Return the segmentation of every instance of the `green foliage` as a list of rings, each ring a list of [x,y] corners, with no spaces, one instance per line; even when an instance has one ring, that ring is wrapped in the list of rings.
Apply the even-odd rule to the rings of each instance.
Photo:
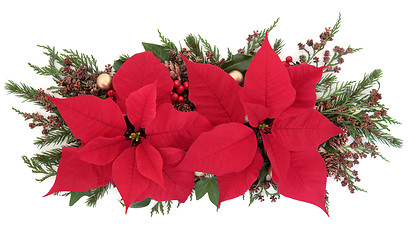
[[[65,142],[69,144],[73,142],[80,141],[74,137],[71,131],[68,127],[68,126],[65,125],[60,128],[56,128],[51,130],[47,135],[45,135],[38,137],[37,138],[34,142],[34,144],[38,146],[40,148],[51,145],[59,145]]]
[[[184,39],[184,41],[189,50],[191,50],[192,59],[196,59],[199,58],[203,60],[204,61],[205,59],[203,51],[201,45],[200,39],[195,36],[196,35],[190,34]]]
[[[148,197],[149,198],[144,199],[146,200],[140,201],[136,201],[132,203],[129,207],[132,208],[142,208],[148,206],[151,202],[152,199]]]
[[[255,38],[251,41],[248,41],[246,48],[244,48],[244,50],[246,49],[246,54],[251,54],[257,50],[260,47],[264,40],[267,33],[269,34],[277,25],[279,18],[277,18],[271,26],[262,30],[259,32],[259,36]],[[281,40],[275,42],[277,49],[275,49],[275,52],[278,48],[278,52],[284,46],[280,47],[279,46],[284,42]]]
[[[167,38],[163,36],[159,30],[158,29],[159,36],[161,40],[161,41],[163,44],[161,45],[167,49],[172,50],[176,52],[178,52],[178,50],[175,44]]]
[[[232,71],[233,70],[237,70],[241,72],[245,72],[248,68],[249,65],[253,58],[254,57],[250,55],[238,54],[234,54],[236,55],[232,55],[230,60],[225,62],[224,63],[220,65],[220,68],[227,72],[227,73]]]
[[[172,201],[168,201],[160,202],[161,201],[157,202],[156,203],[151,209],[151,213],[150,211],[151,216],[153,216],[153,214],[160,214],[160,212],[163,216],[165,213],[169,214],[173,203]],[[166,210],[165,212],[165,208],[166,206]]]
[[[284,44],[282,39],[276,39],[273,46],[274,51],[279,55],[281,52],[281,51],[285,44]]]
[[[130,56],[127,54],[123,54],[121,55],[120,55],[119,59],[115,60],[112,66],[115,72],[117,72],[125,61],[129,59]]]
[[[82,65],[88,68],[88,72],[95,73],[99,72],[97,65],[97,61],[92,55],[88,55],[79,52],[75,50],[67,49],[63,49],[63,53],[58,53],[54,47],[39,45],[37,46],[46,50],[42,53],[49,57],[48,66],[40,67],[30,63],[28,63],[30,67],[32,67],[35,72],[40,75],[51,76],[53,77],[54,81],[58,82],[61,78],[66,75],[62,72],[62,67],[64,63],[65,58],[70,58],[72,61],[72,66],[77,68]]]
[[[194,188],[197,200],[201,199],[207,192],[210,200],[214,205],[218,207],[219,196],[218,183],[217,179],[214,175],[214,177],[208,178],[203,179],[196,182]]]
[[[108,190],[113,186],[111,185],[113,184],[109,183],[106,185],[105,186],[90,190],[91,191],[89,195],[86,196],[89,196],[86,201],[86,205],[91,207],[95,207],[98,200],[108,193]]]
[[[39,95],[38,90],[34,88],[23,83],[16,83],[10,80],[5,84],[5,88],[8,93],[16,95],[16,96],[24,99],[23,103],[24,102],[30,102],[34,103],[34,104],[45,108],[45,105],[35,97],[35,95]],[[44,96],[46,95],[41,95]]]
[[[143,42],[142,44],[145,50],[147,51],[151,51],[154,55],[156,58],[160,59],[163,64],[164,61],[168,61],[170,57],[168,53],[170,50],[164,46],[150,43],[147,43]]]
[[[70,197],[69,206],[73,206],[78,200],[84,196],[90,196],[92,191],[90,190],[82,192],[70,192]]]
[[[211,44],[209,44],[207,40],[203,39],[199,34],[198,36],[200,40],[203,44],[204,48],[206,51],[207,52],[212,52],[213,54],[213,58],[209,59],[213,64],[218,61],[220,60],[220,55],[218,47],[214,45],[215,46],[211,46]]]
[[[29,158],[25,156],[22,156],[22,158],[25,164],[30,168],[31,168],[33,173],[35,173],[44,174],[45,176],[44,177],[35,179],[40,182],[41,182],[49,178],[50,177],[55,176],[57,172],[56,171],[53,167],[49,165],[45,165],[33,158]]]

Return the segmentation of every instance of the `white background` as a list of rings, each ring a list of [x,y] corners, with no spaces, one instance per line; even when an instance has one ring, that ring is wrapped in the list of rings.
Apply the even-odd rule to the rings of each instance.
[[[384,69],[384,75],[381,84],[382,102],[391,108],[389,114],[404,124],[391,128],[394,135],[407,141],[406,92],[407,88],[406,61],[408,55],[406,37],[408,19],[402,1],[238,1],[202,1],[199,5],[189,1],[181,2],[168,0],[163,2],[88,1],[1,1],[0,8],[1,33],[0,38],[1,133],[0,202],[0,239],[100,239],[139,238],[164,239],[258,239],[369,239],[373,237],[388,239],[407,239],[406,227],[408,210],[406,201],[407,165],[406,148],[396,149],[380,146],[380,150],[391,162],[367,158],[357,167],[361,180],[359,185],[369,192],[351,195],[347,189],[332,181],[328,183],[331,205],[329,218],[315,206],[284,198],[275,203],[264,202],[248,207],[248,200],[237,199],[225,202],[218,213],[206,197],[200,201],[188,202],[166,216],[156,215],[151,219],[148,208],[140,210],[129,210],[128,215],[118,202],[119,196],[115,189],[99,202],[96,208],[88,208],[81,201],[73,207],[68,206],[68,198],[51,196],[42,198],[54,182],[49,181],[39,184],[34,180],[37,176],[22,162],[21,155],[31,156],[38,151],[31,142],[40,134],[40,129],[30,130],[26,121],[11,110],[12,106],[28,112],[34,112],[38,109],[29,103],[22,104],[20,99],[5,92],[3,87],[7,79],[25,83],[38,88],[46,88],[52,83],[51,79],[36,75],[27,64],[27,61],[43,67],[48,62],[37,44],[56,46],[60,51],[64,48],[75,49],[95,56],[101,69],[124,53],[132,54],[143,51],[141,41],[159,43],[157,28],[167,37],[176,42],[180,41],[189,33],[200,34],[210,42],[219,46],[225,57],[227,47],[234,51],[246,45],[246,38],[253,30],[267,28],[277,17],[281,18],[277,28],[270,35],[271,42],[276,37],[284,38],[286,45],[280,58],[299,55],[297,44],[311,38],[317,40],[324,27],[333,26],[340,11],[343,17],[341,29],[333,42],[343,47],[364,47],[359,53],[346,57],[339,77],[344,80],[359,80],[367,73],[377,68]]]

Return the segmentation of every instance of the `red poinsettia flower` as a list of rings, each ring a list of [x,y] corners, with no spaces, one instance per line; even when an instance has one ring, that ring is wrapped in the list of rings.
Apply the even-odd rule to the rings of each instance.
[[[261,138],[272,166],[273,179],[277,184],[279,192],[288,197],[314,204],[326,211],[324,202],[326,181],[326,170],[324,161],[317,151],[319,145],[334,135],[343,132],[317,111],[313,109],[316,98],[315,87],[322,75],[322,69],[303,64],[286,68],[271,47],[266,36],[264,43],[250,64],[246,73],[244,87],[240,88],[230,76],[217,67],[203,64],[193,63],[185,59],[189,76],[190,86],[190,98],[197,107],[197,111],[208,118],[213,124],[217,125],[213,130],[202,134],[192,145],[178,168],[186,170],[206,172],[217,176],[219,187],[219,202],[234,198],[245,193],[257,178],[263,162],[262,157],[257,150],[257,136]],[[246,114],[250,125],[242,124]]]
[[[117,187],[127,207],[135,201],[143,201],[147,196],[159,201],[172,200],[185,201],[189,195],[194,185],[194,173],[187,171],[181,171],[174,168],[183,158],[187,149],[200,134],[213,128],[212,124],[197,112],[190,112],[186,113],[175,110],[171,105],[166,103],[156,107],[157,86],[155,81],[152,85],[146,85],[128,95],[125,101],[125,111],[128,115],[124,115],[118,105],[111,99],[103,100],[97,97],[88,95],[64,99],[50,98],[57,107],[61,115],[76,138],[81,139],[83,144],[80,148],[64,148],[54,185],[47,195],[57,192],[64,191],[80,192],[103,186],[111,182]],[[149,81],[145,75],[144,81]]]
[[[139,53],[134,55],[124,62],[120,68],[115,74],[112,81],[113,88],[116,92],[115,96],[117,100],[115,101],[126,115],[126,100],[130,94],[142,87],[157,82],[157,100],[156,98],[157,105],[164,103],[172,103],[169,94],[173,87],[173,82],[170,77],[168,70],[149,50],[145,52]]]

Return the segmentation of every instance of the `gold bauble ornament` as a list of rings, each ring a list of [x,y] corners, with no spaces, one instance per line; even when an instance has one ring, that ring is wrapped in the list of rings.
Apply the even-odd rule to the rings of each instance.
[[[200,177],[201,177],[205,176],[205,173],[201,172],[195,172],[195,176]]]
[[[107,90],[111,88],[112,86],[112,78],[110,74],[106,73],[101,73],[97,78],[96,82],[98,87],[103,90]]]
[[[243,75],[240,71],[234,70],[230,72],[229,71],[229,75],[239,84],[241,84],[243,81]]]

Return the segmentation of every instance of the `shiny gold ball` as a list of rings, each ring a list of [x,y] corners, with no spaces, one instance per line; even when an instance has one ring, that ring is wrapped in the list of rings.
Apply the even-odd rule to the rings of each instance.
[[[201,172],[195,172],[195,176],[200,177],[201,177],[205,176],[205,173]]]
[[[239,84],[241,84],[243,80],[243,75],[240,71],[234,70],[230,72],[229,75]]]
[[[111,88],[112,86],[112,78],[110,74],[106,73],[101,73],[97,78],[96,82],[98,87],[103,90],[107,90]]]

